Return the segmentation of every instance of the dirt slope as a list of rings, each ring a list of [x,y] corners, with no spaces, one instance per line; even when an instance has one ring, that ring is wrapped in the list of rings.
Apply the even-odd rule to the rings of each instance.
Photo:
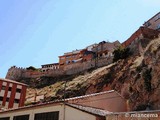
[[[148,43],[145,43],[143,39],[139,45],[142,45],[141,50],[138,54],[134,54],[126,59],[120,60],[108,66],[101,67],[94,70],[90,70],[83,73],[72,76],[64,76],[58,79],[54,78],[37,78],[39,82],[36,84],[43,83],[45,80],[45,85],[34,89],[30,87],[27,91],[27,98],[34,98],[36,92],[37,96],[44,95],[45,102],[46,101],[58,99],[62,99],[64,96],[64,88],[66,82],[66,97],[72,97],[87,94],[108,90],[112,90],[113,89],[119,92],[126,100],[130,110],[136,110],[155,109],[160,109],[160,96],[159,98],[160,92],[160,37]],[[132,50],[137,49],[137,47],[133,47]],[[52,81],[51,84],[47,82]],[[54,83],[53,80],[57,80]]]

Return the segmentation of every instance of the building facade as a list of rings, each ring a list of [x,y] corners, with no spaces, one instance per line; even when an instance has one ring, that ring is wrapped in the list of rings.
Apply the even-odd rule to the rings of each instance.
[[[94,53],[91,51],[86,50],[88,49],[84,49],[80,50],[76,50],[71,52],[66,53],[65,52],[63,56],[59,56],[59,65],[61,66],[70,64],[74,63],[87,61],[93,59],[94,57]]]
[[[104,120],[106,114],[102,115],[88,110],[90,108],[84,109],[76,107],[72,106],[74,105],[65,104],[62,102],[54,102],[52,103],[42,104],[26,107],[22,107],[22,108],[5,111],[1,111],[0,114],[0,120]],[[96,109],[98,111],[104,111],[104,113],[106,113],[104,110]],[[94,107],[93,110],[95,110]]]
[[[59,69],[59,63],[55,63],[51,64],[47,64],[41,65],[41,70],[44,72],[50,70]]]
[[[13,80],[5,79],[0,78],[0,108],[3,109],[14,108],[24,106],[25,99],[26,93],[27,84],[26,86],[25,84],[14,81]]]
[[[103,58],[112,57],[113,55],[114,48],[115,50],[119,45],[120,47],[120,42],[118,41],[112,42],[114,43],[103,41],[101,42],[96,46],[92,48],[92,51],[95,52],[97,57],[99,58]]]
[[[98,93],[95,93],[83,96],[77,97],[67,99],[65,100],[69,103],[82,105],[87,106],[98,108],[106,110],[110,112],[123,112],[127,111],[126,101],[124,99],[120,94],[113,90],[109,90],[111,91],[106,91]]]
[[[36,104],[38,105],[25,106],[20,108],[12,109],[4,111],[0,111],[0,120],[105,120],[105,116],[108,114],[115,112],[124,111],[126,110],[126,102],[116,91],[112,90],[111,91],[107,91],[88,95],[71,98],[65,100],[46,103]]]
[[[146,22],[143,24],[143,26],[151,29],[158,30],[160,31],[160,12],[158,13],[151,18]]]
[[[122,44],[123,47],[127,47],[131,45],[132,43],[133,42],[140,39],[152,39],[157,38],[160,33],[160,31],[156,30],[141,26],[138,30],[133,33],[127,40],[122,43]]]

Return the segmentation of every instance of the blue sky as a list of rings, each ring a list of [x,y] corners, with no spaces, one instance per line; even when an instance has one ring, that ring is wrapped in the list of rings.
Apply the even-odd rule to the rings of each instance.
[[[63,55],[64,52],[68,52],[76,49],[80,49],[94,43],[97,43],[103,40],[109,41],[113,41],[118,40],[121,42],[123,42],[147,20],[154,15],[160,11],[160,1],[158,0],[103,0],[0,0],[0,77],[4,78],[8,70],[11,66],[15,65],[19,67],[23,67],[34,66],[39,68],[42,64],[53,63],[58,62],[58,56]]]

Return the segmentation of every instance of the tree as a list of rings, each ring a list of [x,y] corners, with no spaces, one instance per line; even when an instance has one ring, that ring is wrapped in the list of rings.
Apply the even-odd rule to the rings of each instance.
[[[31,66],[25,69],[29,70],[37,70],[35,67]]]
[[[124,59],[130,56],[131,55],[130,48],[126,48],[120,47],[116,49],[115,49],[113,53],[114,55],[113,61],[115,62],[119,60],[120,59]]]

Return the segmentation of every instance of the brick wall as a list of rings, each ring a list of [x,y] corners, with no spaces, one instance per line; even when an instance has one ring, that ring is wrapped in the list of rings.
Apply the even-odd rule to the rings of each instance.
[[[144,27],[140,27],[137,31],[130,36],[130,38],[128,38],[124,43],[123,41],[122,46],[127,47],[134,41],[137,39],[141,39],[146,38],[150,39],[157,38],[160,33],[159,31],[151,29]]]

